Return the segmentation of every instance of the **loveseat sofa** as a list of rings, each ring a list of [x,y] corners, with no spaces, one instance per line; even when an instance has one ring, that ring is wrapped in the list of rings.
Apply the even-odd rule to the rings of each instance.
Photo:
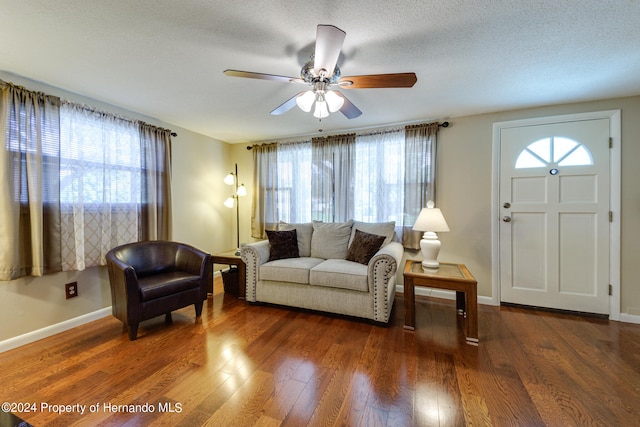
[[[300,224],[279,223],[279,231],[267,231],[269,239],[245,245],[241,249],[241,257],[246,266],[246,300],[250,302],[262,302],[314,310],[369,319],[377,322],[388,323],[394,303],[397,269],[401,262],[404,250],[400,243],[393,241],[395,230],[395,222],[371,223],[348,221],[344,223],[330,223],[316,222]]]

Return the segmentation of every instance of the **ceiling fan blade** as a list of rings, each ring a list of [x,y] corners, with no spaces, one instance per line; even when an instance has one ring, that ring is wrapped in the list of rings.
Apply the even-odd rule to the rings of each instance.
[[[349,119],[358,118],[363,112],[357,108],[350,100],[341,93],[337,91],[333,91],[338,95],[344,99],[343,105],[340,109],[340,112],[344,115]]]
[[[305,83],[303,79],[292,77],[284,76],[252,72],[236,70],[231,70],[229,69],[224,71],[224,74],[228,76],[257,79],[266,80],[279,81],[284,82]]]
[[[318,25],[316,39],[314,61],[314,70],[320,76],[320,70],[325,69],[328,77],[332,76],[336,66],[345,37],[346,33],[335,26],[329,25]]]
[[[269,114],[274,115],[281,115],[285,113],[291,109],[296,106],[296,98],[301,95],[305,93],[306,92],[300,92],[292,97],[276,108]]]
[[[417,80],[415,73],[396,73],[394,74],[387,74],[367,75],[343,77],[338,83],[342,89],[382,88],[406,88],[414,86]],[[352,84],[348,84],[347,82],[352,82]]]

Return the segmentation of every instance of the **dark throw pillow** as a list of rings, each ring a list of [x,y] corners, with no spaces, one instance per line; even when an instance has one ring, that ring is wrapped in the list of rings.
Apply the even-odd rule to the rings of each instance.
[[[269,242],[270,254],[269,260],[285,259],[290,258],[299,258],[299,253],[297,237],[297,232],[294,228],[293,230],[281,231],[266,230]]]
[[[348,260],[367,265],[371,259],[380,248],[385,240],[385,236],[380,236],[363,232],[364,231],[356,230],[352,243],[349,247],[346,259]]]

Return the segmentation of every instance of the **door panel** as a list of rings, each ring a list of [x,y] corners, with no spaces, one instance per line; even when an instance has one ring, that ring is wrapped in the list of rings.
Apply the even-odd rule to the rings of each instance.
[[[536,306],[605,314],[609,311],[608,285],[609,263],[609,119],[593,119],[573,122],[526,126],[502,129],[500,136],[500,211],[502,218],[500,228],[500,283],[501,301]]]
[[[560,217],[559,232],[560,240],[560,275],[559,292],[567,294],[597,296],[597,272],[594,266],[598,264],[597,251],[593,237],[597,230],[597,216],[592,214],[576,214],[562,213]]]
[[[512,234],[511,244],[512,252],[512,272],[513,280],[511,285],[514,289],[543,291],[547,289],[547,270],[546,244],[547,229],[546,213],[524,212],[513,214],[511,230]]]

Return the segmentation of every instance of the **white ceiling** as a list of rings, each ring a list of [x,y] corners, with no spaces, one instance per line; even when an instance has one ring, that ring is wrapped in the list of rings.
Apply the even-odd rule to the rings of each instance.
[[[160,0],[0,0],[0,69],[146,115],[230,143],[271,140],[315,133],[320,129],[329,132],[452,117],[510,109],[640,94],[640,2],[636,0],[454,0],[344,0],[340,1]],[[363,89],[342,91],[364,114],[350,121],[338,113],[320,121],[296,108],[279,117],[268,113],[303,88],[299,85],[224,76],[227,68],[299,77],[299,69],[313,51],[317,24],[333,24],[347,33],[339,65],[344,76],[381,73],[416,72],[418,81],[411,89]]]

